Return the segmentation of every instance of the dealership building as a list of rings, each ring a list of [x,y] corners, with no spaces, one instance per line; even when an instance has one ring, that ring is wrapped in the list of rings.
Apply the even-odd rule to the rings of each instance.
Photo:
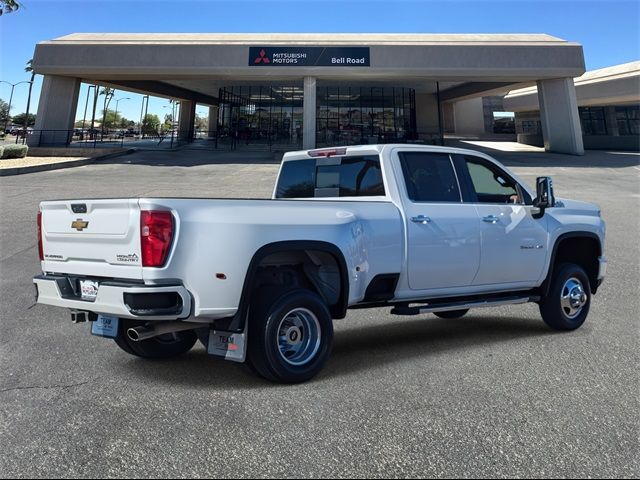
[[[56,132],[73,130],[81,82],[180,101],[179,134],[183,140],[193,139],[196,104],[209,107],[209,132],[212,138],[240,138],[252,143],[266,142],[288,149],[321,147],[326,145],[399,142],[436,143],[453,124],[463,129],[467,118],[464,106],[470,102],[528,87],[535,93],[542,145],[549,151],[581,155],[584,149],[574,78],[585,74],[583,46],[544,34],[503,35],[463,34],[449,35],[413,34],[74,34],[37,44],[32,65],[36,73],[44,75],[35,131],[29,144],[52,145],[60,139]]]

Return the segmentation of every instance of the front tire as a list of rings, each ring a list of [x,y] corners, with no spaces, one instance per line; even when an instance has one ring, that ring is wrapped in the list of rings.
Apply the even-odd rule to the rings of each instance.
[[[114,339],[117,345],[124,351],[132,355],[149,359],[163,359],[172,358],[186,353],[192,349],[198,338],[194,331],[184,331],[163,335],[146,340],[135,342],[128,338],[126,333],[129,328],[144,326],[146,322],[126,319],[121,318],[119,327],[118,336]]]
[[[557,266],[554,270],[552,282],[547,295],[542,298],[539,304],[540,312],[544,321],[550,328],[561,331],[570,331],[581,327],[587,318],[589,312],[591,299],[591,292],[589,279],[587,274],[580,266],[570,263],[564,263]]]
[[[251,304],[249,315],[248,342],[248,363],[259,374],[269,380],[280,383],[300,383],[311,379],[323,368],[331,352],[333,337],[333,322],[329,311],[323,300],[315,293],[308,290],[299,289],[275,296],[263,295]]]

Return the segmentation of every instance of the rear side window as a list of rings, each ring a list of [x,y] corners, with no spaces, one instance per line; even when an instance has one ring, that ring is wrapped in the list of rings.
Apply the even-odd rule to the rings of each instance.
[[[346,197],[365,196],[384,196],[385,192],[379,158],[378,156],[340,157],[293,161],[287,162],[283,165],[276,193],[276,198]]]
[[[457,180],[452,163],[448,154],[426,152],[401,152],[399,155],[409,199],[415,202],[461,202],[461,198]]]
[[[304,160],[285,162],[282,168],[276,193],[276,198],[307,198],[314,197],[314,193],[316,181],[315,173],[316,167],[316,159]]]

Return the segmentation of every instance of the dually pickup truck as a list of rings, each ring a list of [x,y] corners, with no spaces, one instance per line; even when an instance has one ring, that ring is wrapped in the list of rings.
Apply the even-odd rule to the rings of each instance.
[[[470,150],[414,145],[367,145],[286,153],[283,159],[272,200],[142,198],[50,201],[41,203],[38,217],[39,251],[43,273],[34,278],[39,303],[69,308],[74,322],[90,322],[92,334],[110,338],[126,353],[145,358],[169,358],[189,351],[199,339],[211,354],[249,365],[259,374],[272,381],[287,383],[307,381],[320,371],[331,353],[334,319],[343,319],[349,309],[389,307],[394,315],[432,314],[449,319],[461,317],[471,308],[537,302],[548,327],[565,332],[580,327],[588,315],[591,299],[604,279],[606,264],[604,253],[605,224],[597,205],[554,197],[551,178],[538,177],[535,191],[490,156]]]

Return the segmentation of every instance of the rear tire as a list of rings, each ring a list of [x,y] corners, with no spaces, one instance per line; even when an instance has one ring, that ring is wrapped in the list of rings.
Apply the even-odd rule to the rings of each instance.
[[[434,312],[434,314],[438,317],[444,319],[457,319],[463,317],[467,312],[468,314],[469,309],[464,309],[460,310],[454,310],[450,311]]]
[[[249,317],[247,364],[266,379],[280,383],[300,383],[311,379],[323,368],[331,352],[333,337],[333,322],[329,311],[325,303],[316,293],[301,288],[278,295],[262,295],[251,304]]]
[[[544,321],[550,328],[561,331],[573,331],[583,325],[589,312],[591,299],[591,292],[589,279],[585,271],[580,266],[570,263],[562,263],[554,268],[553,278],[547,295],[542,298],[539,304],[540,312]]]
[[[138,357],[152,359],[163,359],[172,358],[183,354],[191,350],[198,338],[194,331],[186,331],[163,335],[139,342],[135,342],[128,338],[126,333],[128,329],[140,326],[144,326],[147,322],[125,319],[121,318],[119,327],[118,336],[114,339],[117,345],[125,352]]]

